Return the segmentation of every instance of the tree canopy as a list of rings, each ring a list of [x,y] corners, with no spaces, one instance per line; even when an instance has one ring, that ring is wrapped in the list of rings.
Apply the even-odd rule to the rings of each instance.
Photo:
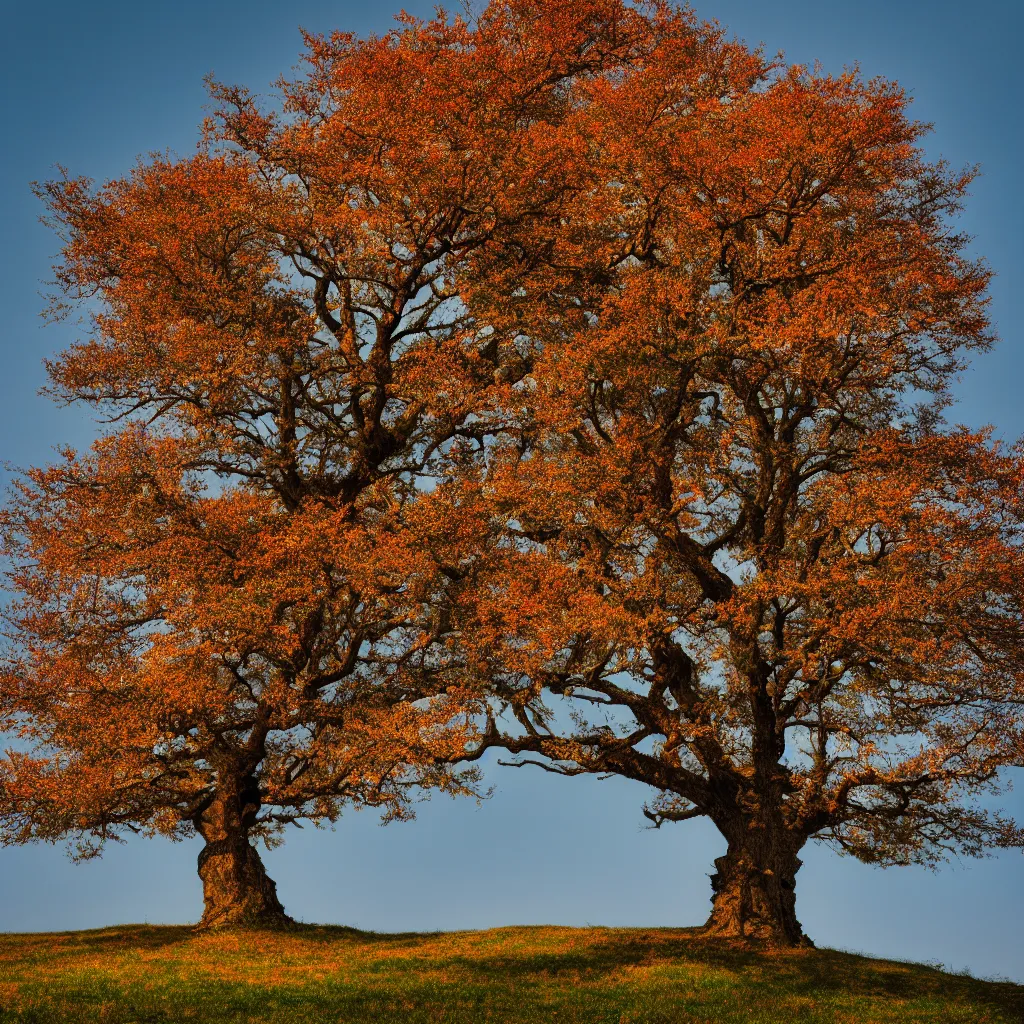
[[[813,837],[870,862],[899,864],[1023,843],[1020,828],[991,808],[1004,766],[1019,759],[1022,683],[1022,450],[944,421],[953,383],[970,353],[992,343],[985,314],[987,269],[965,255],[966,240],[950,227],[973,176],[926,160],[903,93],[890,83],[774,65],[680,19],[668,22],[651,55],[589,90],[578,125],[588,144],[588,164],[568,216],[548,240],[550,258],[521,275],[516,292],[480,296],[483,317],[512,322],[537,354],[513,412],[517,425],[481,459],[464,501],[488,508],[497,537],[486,554],[486,579],[464,609],[466,647],[506,717],[492,716],[483,746],[503,747],[560,774],[613,773],[646,783],[658,792],[646,812],[655,824],[708,816],[728,843],[715,875],[709,933],[803,943],[793,892],[801,847]]]
[[[564,82],[622,60],[633,44],[609,22],[609,4],[581,4],[565,15],[523,3],[498,3],[478,22],[406,19],[381,38],[307,37],[306,74],[282,85],[282,103],[266,111],[243,89],[211,84],[216,106],[197,156],[146,159],[127,177],[100,186],[67,175],[38,189],[64,242],[53,312],[85,307],[93,329],[48,366],[55,398],[90,405],[109,425],[91,453],[27,475],[3,517],[7,553],[15,560],[7,662],[0,687],[0,721],[24,741],[0,766],[4,840],[79,838],[84,852],[128,829],[203,836],[204,924],[282,920],[284,911],[249,839],[276,835],[286,822],[333,820],[350,801],[405,816],[415,788],[470,792],[476,771],[449,764],[464,752],[469,708],[445,650],[452,590],[466,585],[459,567],[467,540],[443,488],[458,439],[481,439],[499,426],[487,412],[525,371],[514,345],[476,321],[459,297],[460,268],[533,221],[551,217],[565,189],[558,129],[571,109]]]

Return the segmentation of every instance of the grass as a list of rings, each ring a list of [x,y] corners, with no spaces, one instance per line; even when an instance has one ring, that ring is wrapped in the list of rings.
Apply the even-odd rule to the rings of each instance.
[[[814,1022],[825,1024],[1019,1024],[1024,1021],[1024,986],[979,980],[914,964],[870,959],[837,951],[755,952],[701,939],[690,930],[529,927],[433,934],[373,934],[340,927],[302,926],[289,933],[250,931],[198,934],[185,927],[128,926],[83,932],[0,935],[0,1022],[133,1024],[273,1022],[277,1024],[476,1024],[480,1022],[549,1022],[553,1024],[787,1024]]]

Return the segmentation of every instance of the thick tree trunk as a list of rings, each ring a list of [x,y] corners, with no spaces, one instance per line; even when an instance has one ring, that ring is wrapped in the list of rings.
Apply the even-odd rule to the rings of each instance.
[[[788,835],[775,833],[761,825],[731,837],[726,855],[715,860],[716,873],[711,876],[713,910],[704,928],[704,935],[757,941],[780,946],[813,946],[804,934],[796,916],[795,901],[795,877],[801,863],[796,854],[799,847]]]
[[[198,858],[198,872],[203,883],[204,912],[198,927],[202,929],[229,926],[285,927],[291,922],[277,896],[276,883],[268,876],[257,851],[249,841],[248,835],[259,809],[259,795],[255,781],[251,776],[234,779],[221,777],[215,799],[196,821],[196,827],[207,843]]]

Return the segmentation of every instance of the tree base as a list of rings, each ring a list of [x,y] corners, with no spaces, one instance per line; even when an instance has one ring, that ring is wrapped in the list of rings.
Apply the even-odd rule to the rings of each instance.
[[[733,854],[716,859],[715,864],[718,871],[710,877],[714,893],[712,914],[701,931],[703,936],[726,939],[747,944],[785,948],[813,948],[813,943],[803,932],[795,913],[795,875],[801,863],[795,856],[786,859],[777,856],[775,870],[759,867],[747,853]]]
[[[211,919],[206,913],[194,927],[194,932],[218,931],[234,929],[276,931],[277,932],[294,930],[299,927],[298,923],[286,914],[282,913],[277,915],[267,914],[256,917],[217,916]]]
[[[293,918],[289,918],[287,912],[273,918],[267,917],[248,921],[216,921],[212,924],[206,924],[206,914],[193,926],[193,932],[228,932],[234,929],[249,932],[253,931],[262,932],[292,932],[299,928],[298,922]]]
[[[280,930],[293,927],[296,923],[285,912],[276,892],[276,883],[269,877],[255,848],[243,837],[208,843],[200,855],[198,872],[203,882],[204,912],[196,930],[238,927]]]
[[[754,948],[783,949],[816,949],[814,942],[801,932],[797,938],[792,938],[787,935],[780,935],[777,929],[760,927],[751,927],[736,928],[723,925],[713,914],[697,933],[702,938],[727,941],[733,945]]]

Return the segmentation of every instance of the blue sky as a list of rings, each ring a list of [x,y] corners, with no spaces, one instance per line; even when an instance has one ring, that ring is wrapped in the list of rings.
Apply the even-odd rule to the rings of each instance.
[[[22,466],[48,461],[56,444],[86,444],[93,428],[82,411],[56,409],[36,393],[43,382],[42,360],[74,339],[74,324],[43,325],[41,292],[56,248],[28,184],[52,175],[57,163],[100,180],[124,173],[141,153],[193,150],[206,99],[201,79],[206,73],[262,91],[298,61],[300,25],[311,30],[386,31],[394,10],[388,2],[223,0],[32,4],[7,0],[0,37],[0,82],[5,140],[0,168],[0,355],[0,460]],[[563,779],[488,765],[494,796],[480,805],[437,798],[423,806],[416,822],[380,828],[369,812],[344,817],[336,831],[298,830],[265,859],[288,909],[299,918],[380,930],[431,930],[521,923],[687,925],[701,923],[709,910],[709,872],[723,845],[712,827],[698,821],[654,831],[643,828],[644,787],[621,780]],[[718,19],[735,35],[802,64],[819,60],[831,72],[857,62],[866,75],[896,78],[914,97],[913,115],[936,126],[926,145],[929,155],[983,168],[961,225],[996,272],[990,309],[1002,343],[964,375],[953,419],[973,425],[991,423],[1008,439],[1024,435],[1024,405],[1021,401],[1024,245],[1020,185],[1022,92],[1017,49],[1024,24],[1024,6],[1013,0],[863,0],[858,4],[825,0],[724,0],[696,6],[700,16]],[[816,943],[1024,980],[1024,953],[1019,924],[1024,898],[1024,858],[1017,852],[982,861],[954,862],[937,871],[869,868],[820,848],[808,848],[798,883],[798,912]],[[110,849],[101,861],[75,866],[58,846],[0,850],[0,930],[57,930],[133,921],[196,921],[202,907],[193,845],[141,840]],[[1024,780],[1003,803],[1024,818]],[[408,2],[411,13],[429,14],[429,4]]]

